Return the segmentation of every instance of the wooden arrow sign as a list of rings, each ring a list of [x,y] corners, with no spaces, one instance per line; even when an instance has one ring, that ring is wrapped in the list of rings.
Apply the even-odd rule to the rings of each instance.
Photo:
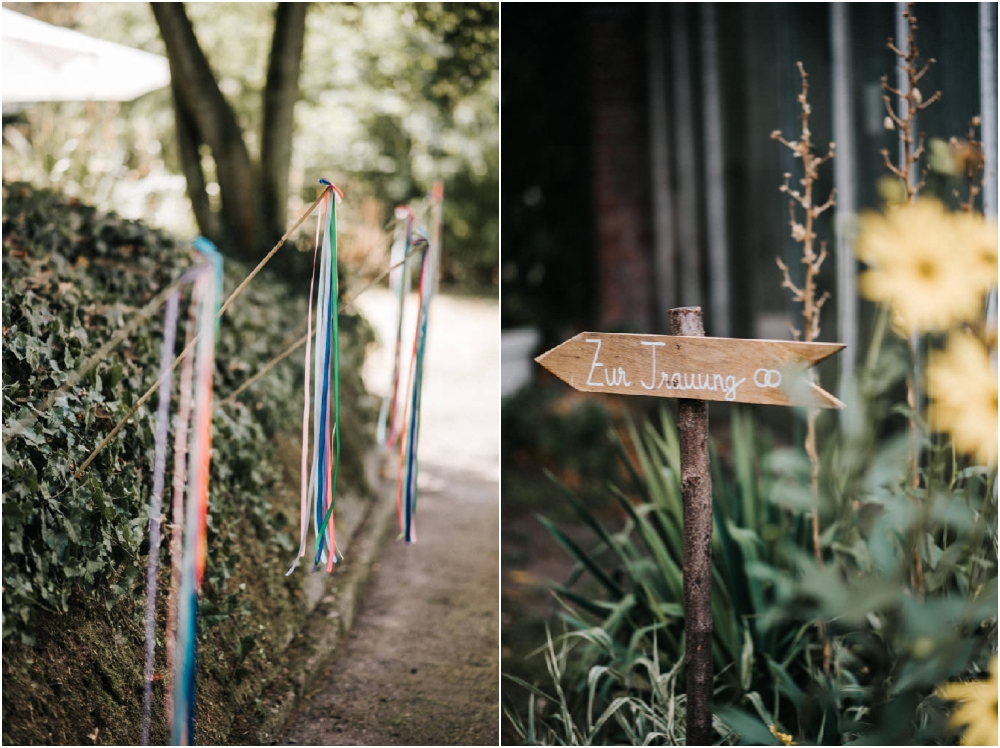
[[[536,361],[577,390],[612,394],[641,395],[790,406],[843,408],[842,402],[801,375],[804,371],[843,349],[845,344],[701,337],[583,332],[538,357]]]

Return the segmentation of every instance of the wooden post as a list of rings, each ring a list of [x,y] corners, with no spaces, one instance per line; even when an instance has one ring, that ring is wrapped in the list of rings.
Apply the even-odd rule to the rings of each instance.
[[[582,332],[536,358],[537,362],[578,391],[608,394],[635,395],[679,398],[678,430],[680,443],[681,485],[684,518],[683,581],[687,707],[687,745],[711,745],[713,741],[712,714],[713,676],[711,596],[711,544],[713,513],[708,444],[708,400],[822,408],[842,408],[844,404],[802,374],[823,360],[843,349],[843,344],[705,338],[701,308],[687,307],[668,310],[671,336],[618,333]]]
[[[680,399],[678,419],[681,466],[681,486],[684,520],[683,574],[686,688],[686,745],[713,745],[712,717],[713,675],[711,593],[711,539],[713,523],[712,496],[708,444],[708,403],[702,400]],[[671,334],[698,337],[705,336],[700,307],[684,307],[670,310]]]

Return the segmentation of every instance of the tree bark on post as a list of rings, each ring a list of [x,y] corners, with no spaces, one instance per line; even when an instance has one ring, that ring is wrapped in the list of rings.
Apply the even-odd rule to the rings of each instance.
[[[679,399],[678,421],[681,467],[681,487],[684,521],[683,573],[686,688],[687,709],[686,714],[687,745],[711,745],[713,741],[712,718],[713,673],[711,595],[711,541],[713,521],[712,496],[708,446],[708,404],[703,400]],[[704,337],[704,331],[701,308],[697,307],[683,307],[670,310],[671,335]]]

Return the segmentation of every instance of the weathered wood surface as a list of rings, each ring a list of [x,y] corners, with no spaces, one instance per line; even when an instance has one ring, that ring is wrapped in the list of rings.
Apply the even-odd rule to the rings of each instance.
[[[577,390],[610,394],[640,395],[790,406],[843,408],[842,402],[800,374],[844,348],[843,344],[639,334],[583,332],[534,359]]]
[[[709,427],[707,402],[698,399],[680,398],[677,421],[681,466],[681,491],[683,506],[683,581],[686,690],[686,745],[713,745],[712,710],[714,676],[712,642],[713,626],[711,599],[712,557],[711,541],[713,524],[712,487],[708,445]],[[669,310],[671,332],[677,335],[702,337],[704,333],[701,308],[684,307]]]

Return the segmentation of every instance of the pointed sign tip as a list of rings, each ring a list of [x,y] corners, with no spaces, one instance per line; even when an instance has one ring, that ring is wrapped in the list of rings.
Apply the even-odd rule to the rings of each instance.
[[[817,407],[835,409],[845,409],[846,405],[839,399],[815,383],[811,383],[811,390],[815,402],[813,407]]]

